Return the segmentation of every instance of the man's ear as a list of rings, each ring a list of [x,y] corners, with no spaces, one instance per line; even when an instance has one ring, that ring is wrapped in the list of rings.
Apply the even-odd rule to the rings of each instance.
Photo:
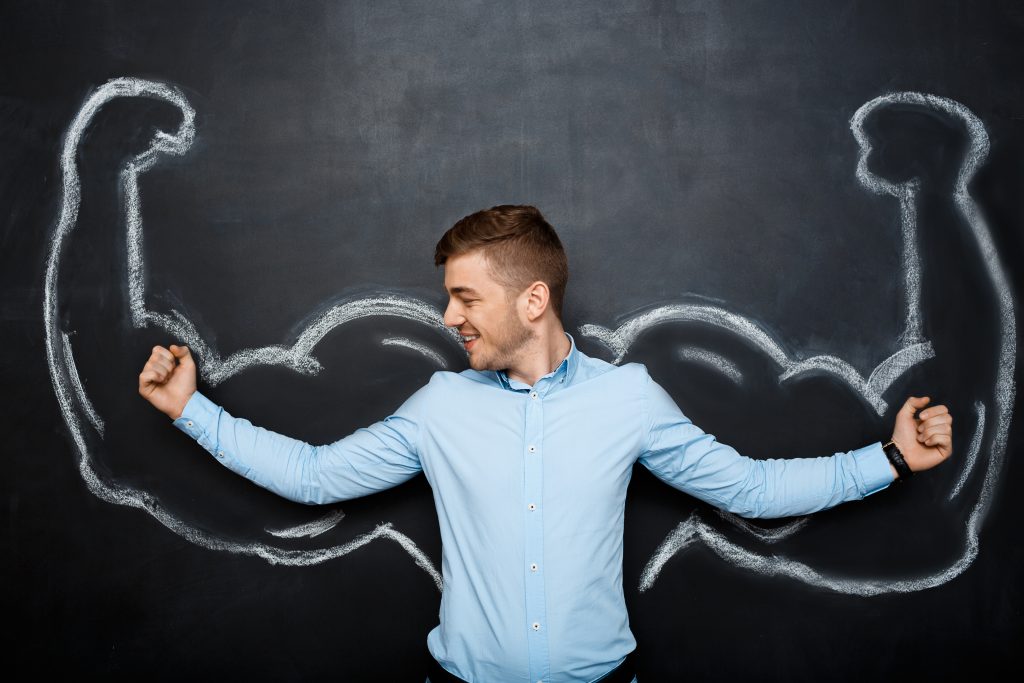
[[[532,322],[540,318],[548,308],[550,303],[550,292],[547,284],[542,281],[536,281],[529,286],[525,291],[526,301],[526,313],[528,320]]]

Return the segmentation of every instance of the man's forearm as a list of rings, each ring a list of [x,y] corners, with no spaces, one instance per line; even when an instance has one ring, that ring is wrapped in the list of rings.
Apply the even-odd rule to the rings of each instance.
[[[361,497],[403,483],[423,470],[414,444],[420,427],[413,411],[400,408],[399,412],[330,444],[317,446],[253,425],[247,420],[235,417],[197,391],[191,397],[174,425],[191,436],[226,467],[263,487],[291,500],[307,504],[321,504]]]
[[[881,449],[881,444],[877,442],[866,447],[843,453],[837,453],[830,457],[759,460],[751,461],[751,478],[729,503],[728,510],[746,517],[772,518],[808,514],[832,507],[844,502],[861,499],[887,487],[895,478],[895,473]]]
[[[236,473],[290,500],[308,504],[325,502],[319,495],[320,487],[315,485],[318,475],[313,471],[316,467],[315,446],[256,426],[247,420],[235,417],[197,391],[190,398],[173,424],[193,438],[222,464]]]

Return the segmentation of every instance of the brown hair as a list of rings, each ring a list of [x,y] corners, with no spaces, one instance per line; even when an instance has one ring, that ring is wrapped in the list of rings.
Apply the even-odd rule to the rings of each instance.
[[[566,255],[556,232],[535,207],[526,205],[500,205],[465,216],[442,236],[435,248],[435,266],[441,266],[451,257],[482,248],[493,278],[505,287],[510,296],[517,295],[532,283],[541,280],[549,286],[551,304],[556,316],[561,319],[562,304],[568,278],[568,267]]]

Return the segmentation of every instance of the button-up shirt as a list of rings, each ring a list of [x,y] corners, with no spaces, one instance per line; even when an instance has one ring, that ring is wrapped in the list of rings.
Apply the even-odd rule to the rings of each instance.
[[[442,537],[442,590],[439,625],[428,633],[428,649],[444,668],[471,683],[594,681],[618,665],[637,644],[629,628],[622,581],[624,504],[633,466],[638,461],[667,484],[720,508],[748,517],[776,517],[806,514],[873,493],[891,484],[894,476],[879,442],[831,457],[763,460],[744,457],[692,423],[641,363],[614,365],[581,353],[569,333],[570,353],[556,368],[531,386],[509,378],[504,371],[438,371],[391,415],[330,444],[315,446],[264,429],[231,415],[197,391],[174,424],[194,438],[226,467],[289,499],[310,504],[344,501],[397,485],[423,472],[432,488]]]

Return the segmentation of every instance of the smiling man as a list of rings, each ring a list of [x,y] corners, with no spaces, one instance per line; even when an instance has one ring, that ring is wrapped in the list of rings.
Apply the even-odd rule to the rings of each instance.
[[[332,444],[315,446],[266,430],[229,414],[196,390],[196,367],[186,346],[155,347],[139,377],[139,392],[228,468],[289,499],[310,504],[340,502],[394,486],[423,472],[432,488],[441,531],[443,588],[439,624],[426,637],[433,664],[428,682],[467,681],[474,683],[601,681],[607,683],[636,681],[632,656],[636,642],[630,630],[622,586],[624,503],[632,468],[638,462],[673,487],[746,518],[803,515],[867,496],[950,457],[952,417],[944,405],[928,406],[929,397],[910,397],[898,412],[891,439],[827,457],[765,460],[744,457],[692,423],[641,364],[613,365],[582,353],[560,323],[568,272],[564,250],[554,230],[535,207],[505,205],[466,216],[445,233],[435,250],[435,265],[445,267],[444,285],[450,297],[444,323],[459,330],[471,367],[459,373],[439,371],[391,415]]]

